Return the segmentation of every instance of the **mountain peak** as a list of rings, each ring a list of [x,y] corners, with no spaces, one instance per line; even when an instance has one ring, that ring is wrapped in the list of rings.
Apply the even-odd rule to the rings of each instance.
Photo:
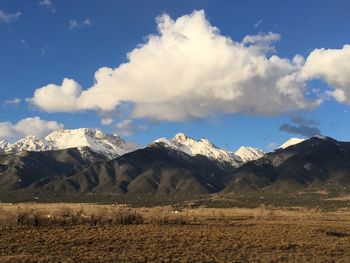
[[[243,162],[246,162],[259,159],[260,158],[265,155],[265,152],[260,149],[252,147],[245,146],[241,146],[235,153],[236,156],[240,157]]]
[[[25,137],[21,139],[20,139],[12,145],[8,144],[6,151],[6,152],[19,153],[23,151],[44,151],[51,150],[53,149],[51,145],[46,140],[42,139],[41,139],[33,135],[29,135]]]
[[[290,146],[303,142],[306,139],[296,138],[291,138],[288,140],[279,147],[276,149],[284,149]]]
[[[63,129],[52,132],[43,139],[30,135],[18,140],[17,142],[11,145],[5,141],[0,141],[0,146],[1,152],[14,153],[19,153],[25,151],[37,151],[58,150],[70,148],[76,148],[81,149],[85,147],[89,148],[94,152],[98,153],[110,159],[116,158],[121,155],[140,148],[139,146],[133,143],[125,141],[116,135],[106,134],[99,129],[81,128],[79,129]]]
[[[0,139],[0,153],[5,152],[7,148],[8,148],[10,144],[5,140]]]
[[[62,134],[73,134],[77,136],[94,136],[99,135],[99,137],[104,137],[104,133],[100,130],[99,129],[85,128],[79,128],[77,129],[62,129],[54,131],[47,136],[46,138],[56,136]]]
[[[116,135],[102,133],[104,132],[98,129],[82,128],[81,129],[63,130],[55,131],[44,138],[51,143],[55,148],[60,149],[82,147],[89,147],[93,151],[103,155],[110,159],[116,158],[121,155],[140,148],[139,146],[133,143],[124,141],[123,139]]]
[[[204,144],[205,144],[209,146],[215,147],[215,146],[209,139],[205,138],[201,138],[199,141],[203,143]]]
[[[183,133],[177,133],[173,138],[172,140],[175,141],[180,142],[184,142],[190,139],[190,140],[194,140]]]
[[[311,138],[314,138],[322,140],[329,140],[334,141],[336,140],[328,136],[320,135],[316,135]]]
[[[229,163],[234,166],[239,166],[243,162],[260,158],[264,153],[264,152],[258,149],[246,147],[247,149],[245,154],[243,154],[243,149],[237,153],[242,155],[236,155],[232,152],[216,147],[212,142],[205,138],[201,138],[200,140],[195,140],[189,137],[182,133],[178,133],[172,139],[160,138],[153,143],[161,143],[170,148],[178,150],[192,156],[198,155],[202,155],[214,160],[224,163]]]

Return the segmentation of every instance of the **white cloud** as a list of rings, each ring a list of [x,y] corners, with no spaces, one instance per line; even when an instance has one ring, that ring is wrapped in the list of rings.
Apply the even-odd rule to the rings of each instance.
[[[35,105],[48,112],[71,112],[79,110],[77,102],[77,98],[81,93],[82,89],[78,83],[71,79],[65,78],[61,85],[50,84],[41,88],[36,90],[32,99],[27,99],[27,101]]]
[[[102,118],[101,120],[101,124],[104,125],[111,125],[113,123],[113,119],[111,118]]]
[[[125,102],[132,104],[131,118],[147,118],[155,120],[181,121],[196,118],[202,118],[220,113],[230,114],[239,113],[266,115],[273,115],[297,109],[305,109],[318,105],[320,101],[306,99],[304,95],[306,86],[299,74],[303,61],[302,56],[297,56],[292,60],[281,58],[276,55],[268,56],[272,48],[271,43],[279,39],[279,35],[271,32],[254,36],[246,36],[242,42],[236,42],[228,37],[222,36],[217,28],[212,26],[206,18],[204,11],[195,11],[191,14],[182,16],[173,21],[167,14],[157,17],[158,34],[149,36],[146,42],[128,53],[128,62],[120,65],[116,68],[101,67],[95,74],[95,85],[85,90],[81,90],[80,85],[73,80],[65,79],[61,86],[51,84],[37,89],[30,101],[34,106],[49,112],[63,111],[68,112],[83,110],[112,111]]]
[[[0,23],[11,23],[16,21],[22,14],[21,12],[11,13],[7,13],[2,10],[0,10]]]
[[[247,46],[249,46],[252,48],[256,49],[257,52],[264,53],[273,52],[275,51],[275,47],[271,45],[273,43],[280,40],[281,36],[278,34],[271,32],[266,33],[268,34],[260,33],[256,35],[248,35],[243,38],[242,43]]]
[[[302,76],[307,79],[311,79],[320,78],[322,79],[335,89],[327,93],[339,102],[344,103],[350,104],[350,45],[344,45],[342,49],[317,49],[312,52],[307,59],[303,68],[302,72]]]
[[[257,28],[263,23],[263,19],[260,20],[254,24],[254,28]]]
[[[51,0],[41,0],[37,3],[41,6],[45,6],[43,7],[49,8],[53,6],[53,4]]]
[[[123,136],[129,136],[139,131],[145,131],[147,128],[145,126],[136,124],[131,120],[123,120],[123,121],[117,124],[116,126],[118,135]]]
[[[38,5],[45,7],[47,9],[51,10],[51,12],[55,13],[56,10],[55,9],[52,1],[50,0],[40,0],[38,3]]]
[[[72,31],[77,29],[81,29],[86,27],[90,27],[92,26],[92,22],[90,18],[86,18],[85,20],[79,21],[74,19],[69,21],[69,29]]]
[[[272,151],[278,148],[278,144],[274,142],[270,142],[272,143],[269,143],[267,147],[268,149],[268,150]]]
[[[16,123],[6,122],[0,122],[0,138],[7,139],[17,139],[29,135],[34,135],[39,137],[43,137],[55,130],[63,129],[64,125],[59,123],[55,121],[49,121],[43,120],[39,117],[30,117],[21,120]]]
[[[5,100],[4,103],[6,105],[18,105],[20,104],[22,100],[19,98],[13,98],[15,99]]]
[[[262,43],[264,44],[269,43],[267,44],[272,43],[280,40],[281,36],[278,34],[272,32],[268,32],[267,34],[260,33],[256,35],[248,35],[243,38],[243,44],[258,44]]]

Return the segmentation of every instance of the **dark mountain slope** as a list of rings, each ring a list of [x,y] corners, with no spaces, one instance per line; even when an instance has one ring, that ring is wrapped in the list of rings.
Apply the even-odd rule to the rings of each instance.
[[[29,193],[45,193],[45,195],[65,196],[78,195],[82,196],[95,195],[133,195],[137,196],[148,195],[169,195],[188,196],[200,194],[221,193],[229,193],[257,196],[263,191],[268,196],[287,198],[286,193],[298,193],[304,191],[317,191],[322,190],[339,194],[350,192],[350,143],[337,141],[326,137],[315,137],[284,149],[279,149],[255,161],[249,162],[238,168],[233,167],[200,155],[191,156],[163,144],[154,144],[148,147],[131,152],[112,160],[108,160],[86,148],[83,150],[74,148],[65,150],[40,152],[24,152],[18,155],[0,155],[0,190],[2,194],[19,190]]]
[[[341,191],[348,192],[350,189],[350,143],[346,142],[339,142],[328,137],[314,137],[297,144],[284,149],[279,149],[258,160],[247,163],[239,168],[234,172],[231,181],[223,192],[243,192],[261,190],[279,192],[290,192],[302,189],[312,189],[332,191]]]
[[[29,187],[31,185],[39,182],[42,180],[51,180],[49,179],[60,174],[75,174],[78,170],[95,162],[105,160],[105,158],[85,148],[80,151],[72,148],[73,149],[68,149],[55,151],[37,152],[31,152],[25,151],[20,154],[15,155],[13,154],[6,154],[0,155],[0,190],[4,191],[7,190],[12,190]]]
[[[152,145],[154,146],[142,149],[126,154],[111,161],[96,163],[85,169],[80,171],[73,175],[56,177],[50,182],[45,185],[40,185],[45,189],[55,191],[82,192],[113,193],[146,194],[181,194],[188,195],[204,193],[212,193],[220,191],[225,187],[225,183],[229,174],[228,170],[221,168],[219,164],[203,156],[197,156],[193,157],[178,151],[167,148],[161,145]]]

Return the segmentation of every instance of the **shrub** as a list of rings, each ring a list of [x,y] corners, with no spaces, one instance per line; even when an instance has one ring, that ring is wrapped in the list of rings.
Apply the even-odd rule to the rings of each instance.
[[[119,209],[115,211],[114,210],[113,222],[116,224],[126,225],[137,224],[143,224],[145,221],[143,215],[142,215],[134,210],[134,211],[130,209]]]

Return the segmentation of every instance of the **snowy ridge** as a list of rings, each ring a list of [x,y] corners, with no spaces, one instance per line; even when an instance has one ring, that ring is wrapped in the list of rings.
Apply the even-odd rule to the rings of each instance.
[[[93,151],[103,155],[110,159],[112,159],[124,154],[135,150],[140,148],[139,146],[133,143],[125,141],[117,135],[105,134],[101,131],[97,129],[96,130],[92,129],[82,128],[83,129],[69,130],[61,130],[53,132],[44,138],[53,146],[54,149],[62,149],[80,147],[89,147]]]
[[[208,139],[202,138],[199,140],[195,140],[189,137],[182,133],[178,133],[171,139],[161,138],[153,142],[157,144],[161,143],[170,148],[181,151],[189,155],[193,156],[198,155],[202,155],[207,157],[211,159],[230,164],[236,167],[249,160],[254,160],[260,158],[265,153],[259,149],[248,147],[241,147],[237,152],[237,154],[217,147],[211,142]]]
[[[256,160],[264,156],[265,154],[266,153],[262,150],[257,148],[251,147],[243,146],[239,148],[234,154],[240,158],[244,163],[250,161]]]
[[[9,147],[9,143],[7,141],[3,140],[0,139],[0,153],[3,152],[5,152],[8,147]]]
[[[296,138],[292,138],[288,140],[279,147],[277,148],[280,149],[284,149],[290,146],[303,142],[306,139]]]
[[[28,151],[43,151],[52,150],[53,148],[48,142],[39,138],[35,136],[30,135],[17,141],[17,142],[11,145],[9,143],[7,148],[5,151],[9,153],[9,152],[14,153],[19,153],[25,150]]]
[[[58,150],[70,148],[77,148],[82,151],[84,147],[88,147],[93,151],[102,155],[109,159],[115,158],[121,155],[135,150],[140,148],[139,146],[133,143],[125,141],[117,135],[105,134],[101,131],[97,129],[93,129],[81,128],[83,129],[63,130],[54,131],[43,139],[40,139],[34,136],[28,136],[19,140],[15,144],[10,144],[5,141],[0,141],[0,147],[1,149],[3,144],[3,151],[7,153],[14,153],[16,154],[25,151],[37,151]]]

